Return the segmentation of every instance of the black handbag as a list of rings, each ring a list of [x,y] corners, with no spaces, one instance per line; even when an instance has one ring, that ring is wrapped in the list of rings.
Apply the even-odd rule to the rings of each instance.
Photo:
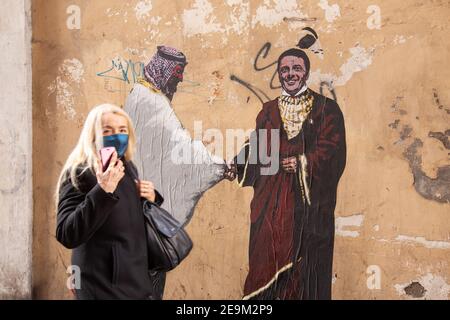
[[[180,264],[182,260],[186,258],[192,249],[193,245],[192,241],[180,222],[179,222],[168,212],[155,203],[147,200],[142,200],[143,214],[144,214],[147,243],[148,259],[148,269],[152,272],[166,272],[171,270]],[[132,162],[128,162],[125,169],[130,169],[129,172],[133,179],[139,179],[137,169]]]
[[[186,258],[190,252],[193,246],[192,240],[179,222],[168,212],[154,203],[147,200],[143,201],[143,210],[146,226],[149,270],[154,271],[161,271],[165,272],[173,269],[180,264],[182,260]]]

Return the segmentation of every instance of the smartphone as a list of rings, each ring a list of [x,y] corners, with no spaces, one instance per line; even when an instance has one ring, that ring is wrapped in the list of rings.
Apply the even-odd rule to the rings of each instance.
[[[103,172],[106,171],[110,163],[110,161],[115,150],[115,148],[113,147],[105,147],[100,150],[100,155],[102,164]]]

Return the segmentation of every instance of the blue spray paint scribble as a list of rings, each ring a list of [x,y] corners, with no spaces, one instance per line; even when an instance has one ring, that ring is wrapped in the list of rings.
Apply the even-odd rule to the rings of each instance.
[[[144,63],[140,62],[134,62],[130,59],[118,58],[111,60],[111,67],[104,71],[97,73],[97,76],[102,77],[110,78],[119,80],[129,83],[127,84],[133,83],[132,84],[136,83],[139,78],[143,77],[144,73]]]

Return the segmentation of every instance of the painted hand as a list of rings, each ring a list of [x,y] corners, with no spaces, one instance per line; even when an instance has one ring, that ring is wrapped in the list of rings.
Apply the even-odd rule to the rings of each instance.
[[[226,179],[230,181],[232,181],[236,178],[237,172],[237,168],[235,164],[230,164],[225,170],[223,176]]]
[[[290,173],[295,173],[297,172],[298,164],[297,157],[293,156],[292,157],[288,157],[281,160],[282,167],[285,172]]]

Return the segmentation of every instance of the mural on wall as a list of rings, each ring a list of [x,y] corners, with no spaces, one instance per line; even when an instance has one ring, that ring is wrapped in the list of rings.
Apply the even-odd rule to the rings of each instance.
[[[65,154],[68,141],[73,140],[90,108],[107,100],[124,106],[133,117],[139,137],[136,163],[143,179],[152,180],[165,197],[165,208],[186,224],[194,243],[194,250],[184,264],[168,275],[165,299],[305,298],[327,297],[330,289],[323,285],[332,283],[334,299],[402,299],[440,297],[448,298],[450,292],[448,268],[450,241],[448,230],[449,180],[449,118],[448,70],[440,67],[448,56],[448,38],[445,33],[449,9],[442,0],[418,5],[411,0],[399,3],[382,0],[372,3],[352,3],[340,1],[250,0],[197,0],[164,2],[153,0],[107,1],[37,0],[33,12],[33,81],[35,142],[54,140],[34,151],[35,189],[34,252],[34,282],[37,297],[67,298],[65,285],[68,253],[60,248],[48,230],[53,230],[50,186]],[[314,98],[311,112],[307,108],[300,119],[289,118],[297,100],[275,103],[284,89],[279,82],[277,59],[282,52],[292,47],[304,50],[312,63],[306,85]],[[327,96],[325,105],[339,105],[345,116],[345,139],[326,141],[330,151],[343,158],[333,176],[326,180],[314,166],[314,151],[326,157],[315,145],[314,135],[327,134],[325,118],[315,121],[313,110]],[[180,80],[176,93],[147,80],[145,69],[155,51],[172,55],[180,66],[174,75],[171,63],[166,65],[167,73]],[[334,227],[321,225],[327,234],[335,233],[334,243],[315,238],[314,210],[327,208],[328,219],[333,213],[334,199],[336,203]],[[248,130],[232,152],[228,152],[228,130]],[[328,183],[325,197],[318,200],[315,193],[324,180]],[[318,270],[317,287],[310,282],[319,267],[325,269],[333,260],[333,272]],[[317,240],[322,253],[310,253],[307,246]],[[48,32],[56,20],[67,25],[58,32]],[[273,202],[288,214],[279,221]],[[264,262],[266,251],[271,252],[275,266]],[[285,110],[285,117],[270,113],[271,108]],[[178,48],[187,55],[188,65],[181,53],[158,44]],[[303,152],[305,157],[275,162]],[[255,122],[271,127],[255,131]],[[320,255],[325,257],[322,265],[314,264]],[[251,177],[261,169],[271,173]],[[273,182],[265,187],[255,179]],[[226,157],[220,146],[226,140]],[[288,221],[298,224],[289,231]],[[340,144],[347,147],[346,160]],[[47,159],[54,159],[55,165],[49,167]],[[234,179],[233,183],[221,182],[225,178]],[[48,276],[47,270],[53,270],[56,276]],[[346,163],[345,174],[337,181]],[[207,130],[200,133],[198,123]],[[271,196],[262,200],[264,191]],[[280,149],[279,158],[273,150]]]
[[[256,128],[240,153],[228,167],[225,161],[212,155],[200,141],[192,140],[173,111],[171,101],[179,83],[183,81],[183,73],[187,63],[185,55],[176,49],[159,45],[155,54],[143,71],[145,77],[138,79],[126,101],[125,108],[135,123],[138,148],[135,161],[144,179],[152,181],[169,198],[165,205],[181,223],[187,224],[192,216],[195,206],[203,193],[224,178],[232,181],[237,177],[240,186],[252,186],[255,192],[251,205],[251,223],[249,253],[249,271],[244,287],[244,299],[330,299],[334,234],[334,215],[337,185],[345,167],[346,151],[344,122],[342,113],[336,102],[310,89],[306,84],[310,71],[310,61],[305,51],[295,47],[282,53],[278,60],[263,68],[257,68],[258,57],[255,61],[255,70],[262,70],[274,65],[276,70],[270,84],[271,88],[281,88],[281,95],[275,99],[265,102],[256,120]],[[302,38],[297,46],[304,49],[314,47],[311,51],[323,57],[323,52],[317,45],[317,35],[313,29],[307,28],[310,33]],[[263,102],[260,95],[261,91],[242,81],[237,81],[251,91]],[[257,55],[270,50],[270,44],[265,44]],[[281,86],[274,86],[273,81],[276,74]]]
[[[144,77],[137,80],[125,103],[125,109],[130,116],[134,124],[137,140],[137,148],[134,162],[138,168],[141,178],[153,182],[157,189],[161,191],[165,198],[163,206],[179,221],[184,225],[188,223],[193,214],[195,206],[203,193],[221,180],[226,166],[224,161],[210,154],[202,143],[191,139],[189,132],[185,130],[173,110],[171,104],[172,99],[177,90],[178,83],[183,81],[183,75],[187,60],[183,53],[174,48],[163,46],[158,46],[157,51],[151,60],[144,68]],[[165,274],[160,272],[152,275],[155,286],[153,291],[162,300],[164,290]]]
[[[212,155],[200,141],[193,140],[176,115],[171,105],[171,101],[177,90],[178,83],[183,81],[183,74],[187,61],[185,55],[176,49],[165,46],[158,46],[157,51],[151,60],[144,68],[144,77],[138,80],[125,102],[125,109],[133,120],[137,137],[137,147],[135,161],[142,178],[153,181],[155,185],[165,196],[164,206],[183,224],[187,224],[191,218],[196,204],[203,193],[221,180],[226,166],[224,160]]]
[[[281,86],[274,83],[275,80],[278,74],[278,70],[276,70],[277,60],[264,65],[260,65],[260,60],[266,58],[272,48],[272,44],[270,42],[266,42],[259,50],[254,59],[253,67],[254,71],[259,72],[272,68],[276,69],[274,70],[269,83],[269,88],[273,90],[281,88]],[[323,59],[324,54],[317,34],[315,30],[309,27],[302,28],[303,34],[296,46],[301,49],[308,49],[315,54],[321,59]],[[229,79],[236,82],[245,87],[258,98],[261,103],[269,101],[270,97],[265,92],[265,91],[255,86],[240,78],[239,76],[232,74]],[[334,91],[332,80],[329,81],[323,80],[320,83],[320,94],[323,94],[324,88],[325,86],[329,90],[335,101],[337,101],[335,90]]]
[[[343,115],[338,105],[332,100],[311,90],[306,83],[310,69],[310,61],[305,52],[294,47],[282,53],[277,62],[277,73],[282,88],[280,96],[264,104],[256,119],[256,130],[246,147],[236,158],[235,172],[241,186],[253,186],[254,195],[251,205],[251,223],[249,253],[249,269],[244,288],[244,299],[331,299],[332,267],[334,235],[334,215],[337,185],[345,167],[346,153],[345,132]],[[266,173],[262,171],[273,165],[275,161],[275,173]],[[273,138],[274,134],[279,142],[274,150]],[[276,157],[271,156],[270,162],[265,158],[272,153],[276,153]]]

